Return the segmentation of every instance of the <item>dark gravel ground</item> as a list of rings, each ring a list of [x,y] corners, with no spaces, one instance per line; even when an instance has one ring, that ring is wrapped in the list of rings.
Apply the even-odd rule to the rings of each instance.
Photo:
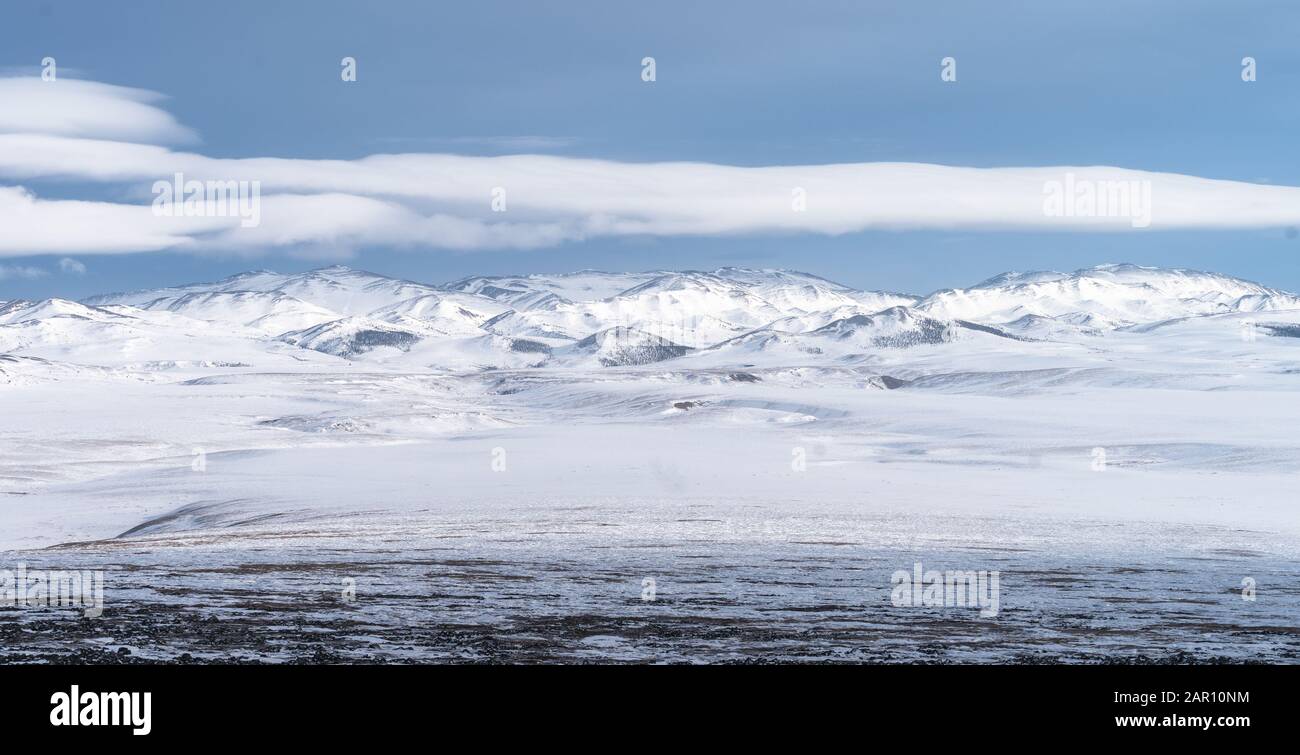
[[[151,542],[114,541],[5,556],[33,568],[104,569],[107,588],[104,614],[91,620],[72,608],[0,607],[0,663],[110,664],[137,663],[848,663],[1199,664],[1300,662],[1300,583],[1295,566],[1241,553],[1214,558],[1153,557],[1145,563],[1067,560],[1030,553],[930,553],[864,552],[814,544],[654,543],[564,550],[497,545],[470,548],[372,549],[179,547]],[[975,608],[910,608],[891,605],[889,575],[919,559],[937,567],[998,569],[1001,573],[1001,608],[996,618],[982,618]],[[1244,601],[1237,586],[1246,573],[1261,585],[1256,601]],[[645,579],[655,579],[654,600],[645,600]],[[355,580],[355,599],[345,597],[346,580]]]

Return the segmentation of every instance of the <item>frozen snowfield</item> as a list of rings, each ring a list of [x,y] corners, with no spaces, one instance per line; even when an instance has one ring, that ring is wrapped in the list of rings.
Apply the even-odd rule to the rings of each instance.
[[[104,569],[105,615],[87,620],[72,609],[0,608],[2,661],[207,660],[211,661],[1078,662],[1296,661],[1300,656],[1300,530],[1294,492],[1300,465],[1300,299],[1227,277],[1112,265],[1072,274],[1002,275],[976,287],[924,297],[853,290],[806,275],[768,271],[477,278],[437,287],[333,268],[293,277],[260,272],[222,282],[68,302],[0,303],[0,567]],[[926,569],[999,571],[1001,609],[991,618],[972,608],[893,605],[891,575],[921,562]]]

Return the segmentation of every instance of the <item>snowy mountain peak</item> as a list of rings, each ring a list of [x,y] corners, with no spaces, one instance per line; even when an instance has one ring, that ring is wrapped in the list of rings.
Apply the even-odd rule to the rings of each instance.
[[[619,296],[626,297],[634,297],[647,293],[692,291],[699,292],[714,292],[733,289],[735,284],[711,273],[692,271],[662,273],[653,278],[623,291]]]
[[[917,305],[918,309],[940,317],[999,323],[1014,322],[1028,315],[1051,318],[1087,316],[1114,325],[1142,323],[1198,315],[1300,308],[1300,297],[1227,275],[1176,268],[1155,268],[1123,263],[1099,265],[1067,274],[1051,271],[1003,273],[968,289],[950,289],[934,293]]]
[[[712,276],[751,286],[813,286],[835,291],[846,292],[854,290],[849,287],[815,275],[794,270],[765,268],[759,269],[740,267],[725,267],[714,270]]]
[[[1051,271],[1008,271],[989,278],[971,287],[975,289],[996,288],[1032,283],[1055,281],[1067,277],[1066,273]]]
[[[0,308],[0,324],[11,324],[59,317],[95,320],[116,319],[121,316],[98,307],[88,306],[73,301],[57,298],[52,298],[38,301],[16,300],[9,302]]]

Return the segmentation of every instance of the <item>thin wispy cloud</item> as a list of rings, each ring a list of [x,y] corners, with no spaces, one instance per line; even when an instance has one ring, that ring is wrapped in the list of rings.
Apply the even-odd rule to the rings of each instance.
[[[383,137],[375,140],[380,143],[407,147],[419,145],[461,149],[487,149],[495,151],[523,152],[532,151],[558,151],[575,146],[579,141],[577,137],[537,135],[513,135],[505,136],[412,137]]]
[[[43,277],[48,274],[45,270],[31,266],[21,266],[0,264],[0,280],[20,279],[29,280]]]
[[[87,271],[86,265],[77,260],[70,258],[64,258],[59,261],[60,271],[66,274],[79,275],[84,275]]]

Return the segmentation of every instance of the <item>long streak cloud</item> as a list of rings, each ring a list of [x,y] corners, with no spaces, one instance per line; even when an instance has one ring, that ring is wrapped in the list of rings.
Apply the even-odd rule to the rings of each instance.
[[[194,134],[159,107],[159,94],[94,82],[0,79],[0,256],[216,249],[240,252],[317,246],[348,249],[373,245],[456,250],[547,247],[571,241],[633,235],[844,234],[873,229],[1094,230],[1137,232],[1148,230],[1279,227],[1300,225],[1300,188],[1096,166],[973,168],[914,163],[877,163],[752,167],[683,162],[637,163],[538,155],[487,157],[423,153],[375,155],[355,160],[215,158],[169,146],[194,141]],[[186,181],[258,183],[258,222],[251,227],[237,217],[156,213],[154,187],[179,175]],[[63,197],[66,185],[94,193],[94,197]]]

